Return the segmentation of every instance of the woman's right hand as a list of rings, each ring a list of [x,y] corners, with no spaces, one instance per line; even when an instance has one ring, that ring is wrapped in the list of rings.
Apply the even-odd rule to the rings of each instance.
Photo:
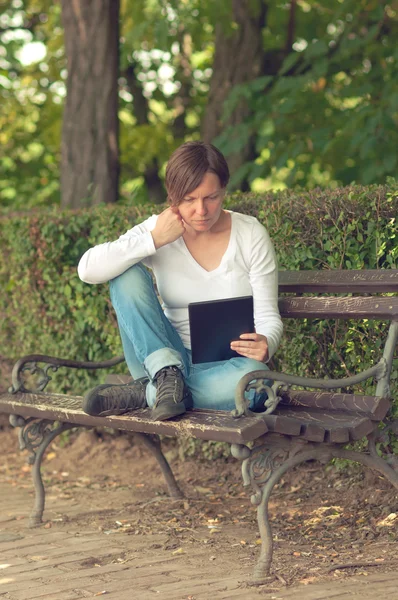
[[[156,225],[154,229],[151,233],[153,238],[156,249],[160,247],[173,242],[183,235],[185,231],[185,226],[177,207],[169,207],[161,213],[158,217]]]

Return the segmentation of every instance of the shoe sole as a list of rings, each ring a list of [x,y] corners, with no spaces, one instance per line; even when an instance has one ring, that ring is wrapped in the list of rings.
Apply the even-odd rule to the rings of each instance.
[[[152,420],[157,421],[162,421],[170,419],[179,416],[183,414],[188,410],[193,408],[193,403],[192,396],[189,390],[185,387],[185,394],[183,398],[180,402],[174,404],[170,404],[163,407],[154,407],[152,410]]]
[[[91,415],[94,416],[102,417],[109,416],[117,416],[121,415],[138,410],[141,410],[138,408],[130,408],[126,409],[120,409],[108,411],[104,411],[95,415]]]
[[[153,421],[162,421],[174,418],[183,414],[187,411],[186,410],[183,400],[180,403],[169,406],[164,407],[164,409],[153,408],[152,411],[151,417]]]

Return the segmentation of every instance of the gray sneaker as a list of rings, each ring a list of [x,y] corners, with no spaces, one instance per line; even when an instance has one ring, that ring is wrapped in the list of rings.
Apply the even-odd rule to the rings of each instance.
[[[120,415],[133,410],[146,407],[146,386],[149,380],[145,376],[126,384],[119,385],[105,384],[100,385],[92,389],[84,396],[83,403],[83,411],[92,416],[97,416]]]
[[[162,369],[156,374],[154,379],[157,389],[155,403],[151,414],[153,420],[163,421],[180,415],[186,412],[186,408],[192,408],[192,397],[190,392],[185,385],[182,373],[176,366],[170,366]]]

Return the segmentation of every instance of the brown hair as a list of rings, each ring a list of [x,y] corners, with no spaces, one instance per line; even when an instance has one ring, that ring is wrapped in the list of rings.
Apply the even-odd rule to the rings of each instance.
[[[221,187],[225,188],[229,180],[229,170],[225,159],[221,152],[213,145],[198,141],[191,141],[183,144],[178,148],[174,152],[169,159],[166,170],[165,183],[170,204],[175,205],[182,201],[184,197],[198,187],[202,181],[205,174],[209,172],[216,174],[220,180]]]

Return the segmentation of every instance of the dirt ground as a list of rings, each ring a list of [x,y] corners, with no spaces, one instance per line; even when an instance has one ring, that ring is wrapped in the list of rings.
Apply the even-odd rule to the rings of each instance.
[[[61,498],[72,506],[91,507],[94,499],[102,498],[104,505],[68,516],[67,512],[48,522],[59,530],[72,524],[81,527],[93,527],[107,534],[127,533],[132,536],[166,535],[166,542],[161,545],[148,543],[148,552],[173,554],[195,553],[195,547],[207,548],[205,561],[212,561],[214,576],[224,571],[226,561],[232,570],[254,565],[259,551],[259,540],[255,510],[242,486],[239,465],[233,458],[202,462],[192,458],[180,461],[177,444],[173,440],[165,441],[166,454],[186,497],[182,500],[172,500],[165,494],[165,486],[154,458],[129,436],[82,430],[67,439],[53,443],[43,463],[44,480],[50,498]],[[332,467],[325,469],[315,463],[309,463],[286,476],[275,489],[270,507],[275,541],[274,572],[277,578],[267,589],[276,590],[298,584],[305,585],[358,576],[395,572],[398,566],[398,494],[388,483],[371,473],[355,467],[342,471]],[[0,451],[3,458],[0,468],[0,481],[21,488],[32,488],[30,468],[26,463],[26,456],[17,450],[16,432],[5,426],[0,433]]]
[[[185,496],[182,500],[170,499],[166,493],[166,487],[155,459],[133,437],[110,432],[80,430],[56,439],[49,449],[43,463],[43,472],[48,499],[62,499],[65,509],[62,514],[45,513],[46,526],[60,532],[71,526],[98,530],[111,537],[120,534],[134,536],[140,549],[144,544],[146,556],[181,556],[181,572],[185,571],[183,555],[198,556],[198,570],[203,562],[210,563],[213,578],[224,576],[227,570],[245,576],[254,566],[260,550],[256,510],[250,503],[250,490],[243,489],[239,463],[231,457],[214,460],[201,460],[189,457],[182,461],[176,440],[164,439],[163,448]],[[385,576],[396,574],[398,566],[398,491],[380,477],[358,466],[345,467],[331,466],[325,468],[314,462],[306,464],[287,474],[274,490],[270,505],[274,541],[273,581],[257,590],[271,598],[279,598],[282,591],[294,590],[298,586],[303,590],[321,583],[326,587],[335,582],[347,584],[376,574],[380,576],[380,586],[375,588],[375,592],[383,593]],[[0,483],[33,493],[30,468],[26,463],[27,454],[18,450],[17,433],[7,425],[7,417],[0,415]],[[298,599],[310,597],[298,592]],[[242,590],[242,598],[249,597]],[[333,596],[310,596],[328,598]]]

